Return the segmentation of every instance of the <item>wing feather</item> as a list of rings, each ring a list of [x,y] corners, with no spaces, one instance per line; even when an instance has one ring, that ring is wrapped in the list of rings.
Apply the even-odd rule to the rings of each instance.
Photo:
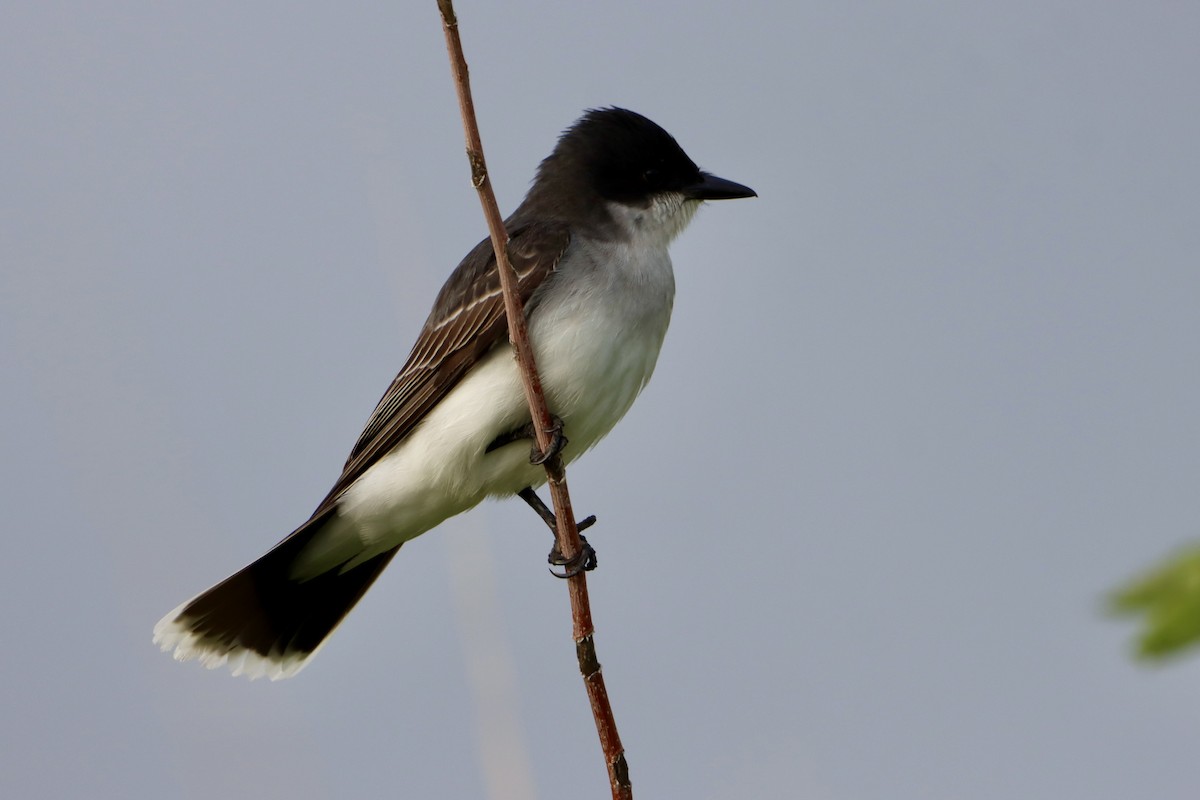
[[[354,447],[336,484],[314,513],[318,515],[328,510],[342,493],[373,464],[400,444],[423,418],[484,355],[507,338],[507,324],[494,253],[489,240],[484,239],[463,259],[441,290],[431,312],[403,368],[381,398]],[[536,289],[553,274],[569,243],[569,230],[560,223],[531,224],[510,232],[509,254],[518,278],[519,294],[527,306]]]

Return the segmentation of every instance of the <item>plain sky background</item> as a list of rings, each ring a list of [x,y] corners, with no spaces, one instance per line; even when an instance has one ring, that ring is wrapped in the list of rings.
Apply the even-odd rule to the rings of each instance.
[[[703,168],[755,187],[760,199],[710,205],[676,244],[677,309],[655,379],[619,429],[569,472],[577,509],[600,516],[592,591],[599,649],[639,798],[887,800],[1195,798],[1200,731],[1200,664],[1194,656],[1157,669],[1130,661],[1132,626],[1103,617],[1104,592],[1200,533],[1200,45],[1200,6],[1183,2],[482,3],[458,2],[485,145],[502,208],[512,210],[559,132],[588,107],[622,104],[663,124]],[[520,502],[487,505],[410,544],[310,667],[290,682],[250,682],[174,661],[150,645],[151,627],[165,611],[254,558],[304,519],[332,482],[359,429],[404,358],[441,282],[485,230],[469,176],[435,3],[177,3],[8,1],[0,12],[0,505],[4,515],[0,631],[0,796],[18,798],[607,798],[598,744],[574,660],[565,587],[544,569],[549,537]]]

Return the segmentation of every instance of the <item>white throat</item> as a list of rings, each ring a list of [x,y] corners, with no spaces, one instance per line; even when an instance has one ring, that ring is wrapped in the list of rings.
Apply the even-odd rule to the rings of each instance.
[[[701,201],[688,198],[680,193],[673,192],[656,195],[648,207],[637,207],[615,202],[607,203],[607,210],[623,234],[633,246],[648,247],[665,249],[677,235],[685,229],[701,205]]]

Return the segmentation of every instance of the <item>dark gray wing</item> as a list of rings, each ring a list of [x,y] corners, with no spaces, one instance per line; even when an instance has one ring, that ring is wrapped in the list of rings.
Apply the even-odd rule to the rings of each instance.
[[[315,517],[330,509],[342,493],[373,464],[403,441],[424,417],[490,349],[507,339],[507,323],[495,256],[489,239],[483,240],[463,259],[441,290],[405,365],[382,397],[356,443],[336,484],[314,513]],[[535,290],[553,273],[569,243],[569,230],[561,223],[538,223],[518,228],[510,232],[509,255],[518,277],[519,295],[527,305]]]

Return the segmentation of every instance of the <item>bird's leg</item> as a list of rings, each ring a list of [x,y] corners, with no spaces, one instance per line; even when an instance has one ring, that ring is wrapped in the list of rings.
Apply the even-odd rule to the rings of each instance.
[[[485,452],[491,452],[506,445],[527,439],[532,441],[529,463],[536,466],[542,465],[552,458],[560,453],[569,441],[563,434],[563,421],[554,415],[549,431],[552,437],[549,448],[543,453],[537,446],[536,431],[532,422],[514,430],[500,435],[485,447]]]
[[[521,490],[518,494],[542,519],[553,532],[557,532],[557,522],[555,514],[543,502],[534,490],[530,486]],[[583,531],[590,527],[596,522],[596,518],[593,514],[577,522],[577,531]]]
[[[548,561],[551,565],[565,567],[562,573],[550,570],[553,575],[560,578],[568,578],[581,572],[595,569],[597,565],[596,551],[581,534],[581,551],[572,558],[565,558],[560,551],[557,540],[557,522],[555,514],[547,507],[531,487],[526,487],[517,494],[541,517],[555,535],[555,543],[548,556]],[[577,530],[581,532],[596,523],[596,516],[590,515],[577,523]]]

